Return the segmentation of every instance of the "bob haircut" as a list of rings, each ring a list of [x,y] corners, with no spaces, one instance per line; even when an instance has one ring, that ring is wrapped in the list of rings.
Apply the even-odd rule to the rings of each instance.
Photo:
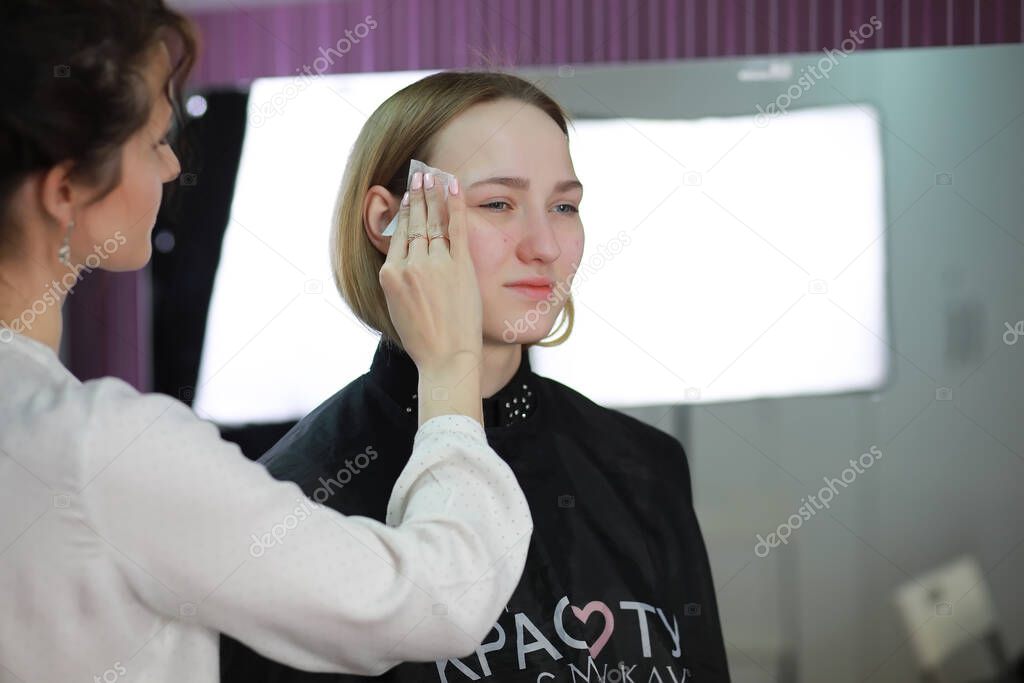
[[[558,103],[532,83],[511,74],[488,71],[453,72],[447,71],[428,76],[398,91],[376,109],[360,131],[347,164],[333,217],[330,244],[331,264],[335,283],[342,297],[360,320],[396,346],[401,347],[400,338],[390,318],[385,297],[379,282],[379,272],[386,258],[370,241],[364,230],[363,210],[366,193],[374,185],[384,186],[394,197],[401,197],[407,190],[408,163],[415,157],[429,164],[435,134],[458,115],[477,104],[503,99],[512,99],[536,106],[549,116],[567,136],[570,118]],[[561,320],[554,327],[555,332],[564,327],[564,332],[556,338],[537,342],[538,346],[555,346],[567,340],[573,328],[574,308],[571,295],[566,298]]]

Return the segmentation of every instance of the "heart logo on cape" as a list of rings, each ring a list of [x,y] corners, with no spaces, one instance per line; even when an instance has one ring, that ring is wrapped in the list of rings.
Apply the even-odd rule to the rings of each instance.
[[[588,649],[592,657],[596,658],[600,652],[605,646],[609,640],[614,630],[614,617],[612,612],[604,602],[598,601],[591,601],[582,608],[570,605],[574,614],[581,622],[586,623],[591,615],[596,612],[604,616],[605,622],[605,627],[602,633]]]

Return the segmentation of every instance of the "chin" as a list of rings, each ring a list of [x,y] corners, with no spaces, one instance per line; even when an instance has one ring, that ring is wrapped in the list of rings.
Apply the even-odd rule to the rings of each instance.
[[[486,338],[508,344],[534,344],[544,339],[550,333],[555,321],[548,316],[539,317],[535,319],[524,317],[521,313],[499,319],[495,324],[485,325]]]
[[[152,256],[152,249],[148,244],[145,249],[140,249],[130,253],[125,249],[120,250],[104,259],[98,269],[112,272],[127,272],[136,271],[145,268]]]

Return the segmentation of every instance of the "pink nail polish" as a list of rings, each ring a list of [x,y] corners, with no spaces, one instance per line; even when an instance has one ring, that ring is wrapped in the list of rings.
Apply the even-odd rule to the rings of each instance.
[[[434,184],[434,176],[430,173],[424,173],[423,184],[425,189],[429,189],[433,188]]]
[[[415,172],[413,176],[411,188],[413,190],[419,190],[422,186],[422,172]]]
[[[408,206],[409,202],[409,193],[410,192],[406,191],[403,196],[401,201],[401,205],[404,206]]]
[[[459,191],[459,183],[457,178],[453,176],[449,184],[449,191],[451,195],[458,195]]]

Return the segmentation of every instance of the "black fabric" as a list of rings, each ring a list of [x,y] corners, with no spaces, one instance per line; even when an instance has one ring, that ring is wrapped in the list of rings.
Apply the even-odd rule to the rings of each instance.
[[[489,443],[514,471],[530,503],[535,529],[523,577],[508,605],[476,655],[455,662],[405,663],[377,678],[388,683],[461,683],[465,681],[590,681],[606,683],[729,681],[718,613],[706,551],[692,505],[690,476],[684,450],[676,439],[629,416],[601,407],[564,385],[532,373],[525,349],[517,373],[501,391],[484,402]],[[297,482],[307,494],[321,501],[327,487],[332,495],[323,503],[344,513],[383,519],[393,484],[408,460],[417,426],[415,400],[418,374],[409,356],[383,344],[377,349],[370,372],[351,383],[306,417],[260,460],[276,478]],[[325,681],[353,683],[365,679],[356,676],[305,673],[269,661],[226,637],[222,647],[223,680],[227,683]],[[527,417],[510,420],[503,407],[528,391],[532,400]],[[355,474],[339,476],[357,455],[371,450],[377,455]]]
[[[155,391],[170,395],[191,406],[194,400],[209,309],[233,197],[248,115],[248,92],[231,90],[203,91],[208,107],[202,117],[186,119],[182,132],[182,173],[175,185],[168,185],[153,234],[158,244],[173,237],[173,247],[154,248],[150,264],[152,292],[153,387]],[[88,311],[91,326],[96,313]]]

